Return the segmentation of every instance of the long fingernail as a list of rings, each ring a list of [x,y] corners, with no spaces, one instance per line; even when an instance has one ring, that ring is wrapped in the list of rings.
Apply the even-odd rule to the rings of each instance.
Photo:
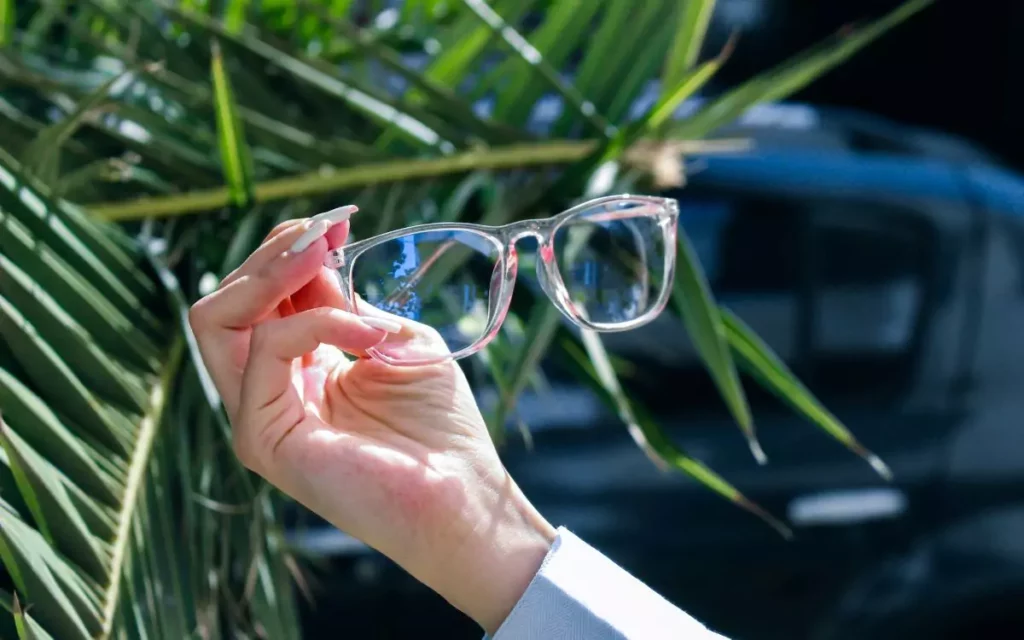
[[[324,236],[331,227],[350,218],[352,214],[359,210],[357,206],[347,205],[313,216],[306,231],[297,239],[289,249],[289,253],[299,253],[310,247],[315,241]]]
[[[360,317],[360,319],[363,323],[372,328],[379,329],[391,333],[395,333],[400,332],[402,328],[402,324],[396,321],[383,318],[369,317]]]
[[[295,254],[303,252],[317,240],[325,235],[330,227],[330,223],[322,221],[312,221],[306,230],[293,244],[289,250],[290,253]]]
[[[329,211],[318,214],[312,217],[313,221],[327,220],[332,225],[348,220],[351,216],[359,210],[357,206],[353,205],[345,205],[347,206],[338,207]]]

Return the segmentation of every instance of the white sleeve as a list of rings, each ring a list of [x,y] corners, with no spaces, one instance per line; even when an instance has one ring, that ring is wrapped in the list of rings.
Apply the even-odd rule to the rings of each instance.
[[[494,640],[727,640],[722,636],[711,632],[699,622],[676,607],[600,553],[564,528],[559,528],[557,538],[538,572],[508,617],[494,636]]]

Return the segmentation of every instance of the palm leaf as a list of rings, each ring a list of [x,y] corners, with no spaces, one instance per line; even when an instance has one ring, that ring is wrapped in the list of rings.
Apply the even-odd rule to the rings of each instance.
[[[544,84],[562,98],[565,104],[570,107],[576,115],[599,135],[604,136],[610,133],[609,124],[596,110],[594,106],[570,83],[562,79],[557,69],[553,67],[544,59],[543,55],[486,3],[481,0],[463,0],[466,6],[485,24],[492,34],[512,50],[523,66],[533,71]]]
[[[58,180],[60,169],[60,150],[67,141],[87,120],[96,116],[98,111],[103,108],[104,103],[112,93],[120,93],[130,88],[132,75],[138,71],[138,67],[129,67],[112,77],[78,103],[64,118],[40,132],[34,141],[24,152],[22,161],[25,169],[36,176],[45,184],[53,184]],[[148,66],[147,70],[152,71],[157,66]]]
[[[767,463],[767,459],[756,438],[751,413],[726,341],[725,330],[704,273],[686,234],[682,231],[679,238],[679,247],[677,255],[677,275],[675,279],[672,300],[678,309],[690,337],[742,431],[755,458],[761,464]]]
[[[682,471],[717,494],[760,518],[786,539],[793,537],[790,528],[759,506],[748,499],[728,482],[705,465],[681,450],[643,408],[630,400],[624,391],[612,366],[610,358],[596,333],[585,331],[581,334],[585,352],[573,341],[563,342],[562,346],[583,377],[616,412],[626,425],[631,437],[657,466]]]
[[[15,29],[15,4],[16,0],[0,0],[0,47],[7,47],[13,40],[13,36]]]
[[[214,39],[211,64],[214,92],[214,102],[221,159],[228,188],[230,205],[240,209],[245,207],[251,202],[253,195],[253,166],[249,148],[246,142],[231,85],[218,42]]]
[[[175,511],[181,496],[190,497],[196,475],[175,476],[169,466],[176,457],[193,456],[210,471],[209,452],[191,453],[186,429],[173,423],[172,399],[182,380],[184,343],[167,305],[151,306],[149,317],[160,326],[151,357],[139,362],[121,350],[106,348],[99,339],[100,326],[79,323],[47,289],[54,276],[43,261],[16,261],[0,255],[0,333],[9,349],[0,359],[0,441],[6,489],[16,488],[16,499],[0,503],[0,559],[32,616],[9,600],[19,637],[108,638],[127,632],[186,638],[199,623],[189,601],[218,608],[225,599],[224,592],[186,595],[191,574],[200,571],[194,583],[206,580],[212,564],[197,560],[187,540],[192,529]],[[60,234],[34,234],[31,225],[40,218],[57,222],[69,214],[31,184],[5,181],[1,227],[26,238],[38,250],[62,247]],[[273,604],[261,608],[262,624],[291,637],[297,632],[294,611],[290,611],[290,590],[280,581],[259,584],[253,595]],[[103,260],[80,243],[77,264],[65,263],[60,276],[86,271],[90,279],[104,272],[116,283]],[[102,245],[111,264],[126,264],[134,260],[120,248],[129,242],[123,238]],[[283,576],[283,552],[263,549],[256,556],[271,571]],[[221,527],[224,540],[249,541],[248,525]],[[229,601],[244,589],[244,578],[236,575],[237,591],[230,592],[231,574],[223,575]],[[109,294],[126,290],[112,286],[109,291],[91,290],[90,297],[109,302]],[[237,474],[236,468],[217,463],[215,477]],[[21,174],[21,167],[2,165],[0,175],[11,177]],[[232,545],[223,545],[218,555],[231,567]],[[174,594],[175,606],[166,607],[156,592]],[[109,228],[100,231],[108,237],[119,232]],[[202,522],[207,514],[201,512],[192,516]],[[143,318],[136,309],[132,321]]]
[[[22,606],[16,594],[11,594],[0,590],[0,605],[12,614],[16,634],[19,640],[52,640],[52,636],[46,632]]]
[[[707,29],[716,4],[715,0],[688,0],[677,5],[678,23],[675,28],[675,36],[667,54],[661,79],[664,85],[671,85],[676,83],[696,64]]]
[[[721,324],[727,341],[742,368],[757,380],[759,384],[772,392],[853,452],[866,460],[879,475],[888,480],[892,475],[886,464],[877,456],[865,448],[841,422],[821,404],[819,400],[802,384],[780,358],[737,316],[727,309],[720,309]]]
[[[767,71],[716,98],[691,117],[670,127],[668,133],[672,137],[702,137],[735,119],[754,104],[779,100],[792,94],[836,66],[879,37],[931,4],[935,0],[909,0],[884,16],[855,29],[845,29],[838,35],[818,45],[773,69]]]

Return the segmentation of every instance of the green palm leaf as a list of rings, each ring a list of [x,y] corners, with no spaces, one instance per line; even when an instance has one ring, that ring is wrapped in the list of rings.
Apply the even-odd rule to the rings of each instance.
[[[16,0],[0,0],[0,47],[8,46],[13,40],[13,36],[15,29],[15,4]]]
[[[796,377],[780,358],[737,316],[727,309],[722,309],[719,314],[725,338],[742,368],[757,380],[759,384],[772,392],[853,452],[866,460],[879,475],[888,480],[893,476],[887,465],[877,456],[863,446],[853,435]]]
[[[663,84],[670,85],[677,82],[696,64],[707,29],[716,4],[715,0],[690,0],[678,4],[676,9],[679,20],[673,42],[667,54],[662,75]]]
[[[240,209],[246,207],[253,199],[253,165],[242,127],[230,81],[218,41],[214,40],[212,54],[211,69],[220,153],[231,205]]]
[[[669,129],[669,136],[692,137],[702,137],[733,120],[754,104],[782,99],[796,92],[821,75],[847,59],[866,45],[930,5],[935,0],[909,0],[893,11],[857,29],[849,29],[803,53],[775,68],[763,73],[718,97],[687,120],[676,123]]]
[[[13,482],[17,499],[0,504],[0,559],[32,617],[11,604],[19,637],[112,638],[131,628],[139,633],[187,637],[197,625],[196,613],[184,607],[187,576],[198,570],[205,581],[213,564],[196,558],[185,541],[190,534],[175,511],[180,498],[191,499],[194,474],[175,478],[168,465],[175,456],[189,455],[187,429],[172,423],[171,401],[181,378],[184,338],[175,334],[172,311],[165,305],[150,309],[150,317],[162,327],[151,358],[139,363],[124,352],[105,348],[92,328],[71,317],[42,284],[52,275],[42,262],[16,262],[0,255],[0,333],[9,349],[0,360],[0,440],[8,490]],[[17,182],[4,194],[1,226],[8,231],[15,227],[38,248],[60,244],[60,234],[35,235],[24,225],[40,217],[59,220],[57,208],[42,191]],[[294,612],[283,614],[291,593],[278,582],[259,585],[255,595],[277,605],[263,607],[264,623],[289,636],[295,632]],[[99,257],[78,245],[79,265],[94,276],[105,268]],[[280,577],[283,554],[262,550],[256,557]],[[116,263],[133,259],[120,249],[123,239],[105,247]],[[153,595],[156,590],[175,594],[176,607],[163,606]],[[249,538],[248,527],[235,526],[223,536]],[[216,608],[224,595],[209,593],[205,599]],[[2,166],[2,175],[18,175],[20,167]],[[65,273],[80,273],[72,264],[64,264]],[[95,289],[90,295],[105,300],[103,292]],[[198,604],[205,597],[197,593],[190,599]]]
[[[630,400],[624,391],[612,366],[610,357],[597,334],[585,329],[580,336],[590,363],[584,363],[577,357],[582,371],[596,383],[607,402],[613,406],[637,445],[659,466],[682,471],[724,498],[759,517],[787,539],[792,537],[792,531],[784,524],[747,498],[728,482],[702,463],[684,452],[674,444],[661,427],[640,407]],[[566,347],[570,354],[574,353],[576,345],[570,342]]]
[[[762,464],[768,461],[756,438],[752,416],[727,344],[724,327],[702,268],[684,231],[680,233],[677,263],[678,274],[675,280],[672,300],[685,324],[687,331],[719,390],[744,434],[752,453],[757,461]]]

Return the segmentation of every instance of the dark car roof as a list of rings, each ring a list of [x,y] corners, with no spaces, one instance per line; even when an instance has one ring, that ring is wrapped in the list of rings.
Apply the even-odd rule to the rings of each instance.
[[[1009,215],[1024,216],[1024,177],[995,165],[977,163],[961,164],[939,159],[882,153],[837,153],[833,151],[776,148],[760,149],[735,155],[702,157],[699,167],[689,178],[692,184],[712,184],[818,194],[880,195],[938,200],[964,200],[966,188],[971,188],[992,211]]]

